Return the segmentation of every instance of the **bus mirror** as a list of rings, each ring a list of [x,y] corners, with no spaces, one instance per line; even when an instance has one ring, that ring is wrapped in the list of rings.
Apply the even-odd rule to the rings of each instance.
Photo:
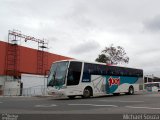
[[[45,77],[48,78],[49,76],[50,71],[49,70],[45,70]]]
[[[45,75],[45,78],[48,78],[49,76],[50,75]]]

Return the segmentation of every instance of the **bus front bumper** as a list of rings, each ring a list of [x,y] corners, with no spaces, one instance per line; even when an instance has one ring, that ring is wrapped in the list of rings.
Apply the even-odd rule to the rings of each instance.
[[[49,88],[47,90],[48,95],[51,95],[55,97],[65,97],[66,95],[65,91],[63,89],[57,90],[59,89]]]

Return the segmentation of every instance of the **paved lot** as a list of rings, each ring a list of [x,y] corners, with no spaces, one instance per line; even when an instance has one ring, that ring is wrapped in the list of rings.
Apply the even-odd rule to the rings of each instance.
[[[160,93],[150,93],[146,94],[142,93],[140,94],[130,95],[110,96],[97,97],[88,99],[85,99],[77,98],[73,100],[69,100],[68,98],[61,99],[57,99],[50,97],[0,97],[0,113],[16,113],[21,114],[19,113],[26,114],[115,114],[136,113],[160,113]]]
[[[118,120],[124,119],[122,115],[129,114],[159,114],[159,120],[160,118],[160,93],[141,93],[133,95],[108,96],[96,97],[88,99],[85,99],[77,98],[73,100],[69,100],[68,98],[59,99],[51,97],[0,97],[0,120],[1,120],[2,116],[7,116],[3,114],[20,115],[18,120],[29,120],[27,119],[39,120],[43,119],[43,120],[56,118],[54,119],[59,120],[64,119],[75,120],[73,119],[80,120],[86,119],[93,120],[102,120],[107,118],[108,119],[120,119]]]

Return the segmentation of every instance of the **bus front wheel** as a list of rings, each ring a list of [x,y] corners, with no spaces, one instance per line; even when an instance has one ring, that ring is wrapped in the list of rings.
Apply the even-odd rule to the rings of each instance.
[[[81,97],[86,98],[90,98],[92,93],[92,89],[88,87],[86,88],[85,88],[83,92],[83,96]]]

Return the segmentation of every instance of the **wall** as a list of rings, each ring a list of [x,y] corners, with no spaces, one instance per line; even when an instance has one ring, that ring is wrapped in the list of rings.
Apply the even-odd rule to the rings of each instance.
[[[6,78],[5,76],[0,76],[0,85],[2,85],[3,87],[4,83],[4,82]]]
[[[20,47],[20,59],[19,57],[20,61],[19,69],[21,73],[25,73],[36,74],[37,70],[37,50],[32,49],[24,47]]]
[[[46,95],[47,93],[46,94],[47,86],[47,78],[44,78],[44,76],[39,75],[23,74],[21,76],[21,81],[23,84],[23,88],[22,95],[25,96],[34,96],[41,95],[39,96],[43,95]]]
[[[4,76],[0,76],[0,95],[3,95],[4,83],[6,77]]]
[[[4,95],[7,96],[16,96],[20,95],[20,82],[18,81],[6,81],[5,84],[4,91]]]
[[[5,61],[6,51],[6,45],[8,45],[4,42],[1,42],[0,40],[0,75],[4,75],[5,70],[4,72],[5,65]]]

